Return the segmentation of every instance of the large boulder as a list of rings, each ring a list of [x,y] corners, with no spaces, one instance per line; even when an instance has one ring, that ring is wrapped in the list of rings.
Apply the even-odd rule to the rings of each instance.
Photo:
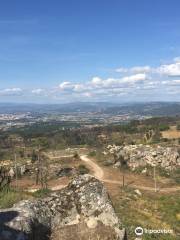
[[[83,175],[77,177],[65,188],[55,193],[50,194],[49,196],[43,199],[22,201],[15,205],[13,208],[0,211],[0,240],[39,240],[50,239],[57,240],[66,239],[70,240],[77,239],[114,239],[125,240],[126,238],[124,229],[120,227],[121,223],[114,211],[111,201],[104,186],[100,181],[89,175]],[[100,238],[94,238],[98,236]]]

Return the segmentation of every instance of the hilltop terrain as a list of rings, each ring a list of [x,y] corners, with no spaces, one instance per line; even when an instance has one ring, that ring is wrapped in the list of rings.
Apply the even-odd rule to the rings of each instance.
[[[99,239],[111,239],[110,232],[115,240],[117,231],[112,230],[105,224],[104,219],[98,217],[102,209],[104,215],[105,208],[101,208],[101,203],[97,201],[96,196],[104,198],[98,191],[99,187],[95,190],[89,189],[86,174],[93,176],[98,180],[88,177],[93,186],[94,182],[103,189],[108,189],[101,192],[107,191],[112,200],[107,200],[107,194],[104,201],[109,201],[112,216],[120,222],[119,229],[126,229],[128,240],[133,240],[136,236],[134,230],[138,226],[149,229],[164,229],[173,230],[168,234],[152,235],[144,234],[145,239],[174,240],[178,239],[179,235],[180,182],[180,116],[163,116],[143,118],[141,114],[139,119],[119,121],[108,123],[93,119],[93,123],[87,118],[82,121],[76,120],[83,115],[77,113],[76,118],[68,122],[49,119],[49,115],[44,114],[48,119],[44,121],[39,114],[38,122],[32,122],[22,126],[11,125],[7,128],[2,128],[0,138],[0,164],[1,168],[0,189],[0,208],[2,213],[14,210],[13,204],[19,208],[18,216],[22,214],[21,209],[28,210],[26,202],[34,204],[38,203],[38,211],[43,212],[40,205],[44,206],[44,201],[51,201],[52,195],[61,198],[67,189],[73,205],[80,206],[75,200],[74,193],[71,189],[73,179],[84,179],[84,188],[77,184],[77,189],[82,195],[82,199],[97,202],[98,213],[94,213],[96,221],[91,219],[93,228],[87,226],[87,218],[91,215],[86,215],[83,211],[90,211],[90,207],[86,202],[81,213],[71,212],[76,219],[77,214],[83,213],[77,226],[71,225],[75,221],[70,217],[72,223],[63,225],[63,235],[71,240],[70,230],[77,239],[84,239],[82,235],[77,233],[77,229],[82,228],[89,232],[90,239],[94,240]],[[65,218],[57,216],[59,223],[52,228],[48,227],[53,240],[59,239],[62,232],[61,225]],[[53,203],[55,208],[66,213],[68,205]],[[15,222],[19,218],[15,215],[10,222],[19,229]],[[38,217],[37,221],[41,224],[43,220]],[[11,119],[10,122],[23,121]],[[9,223],[4,223],[6,227],[10,227]],[[86,196],[86,185],[89,190]],[[54,221],[54,217],[49,221]],[[96,220],[101,219],[101,223]]]

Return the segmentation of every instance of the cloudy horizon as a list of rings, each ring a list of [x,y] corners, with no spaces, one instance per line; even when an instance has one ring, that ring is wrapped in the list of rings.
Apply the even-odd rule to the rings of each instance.
[[[180,18],[178,10],[179,2],[175,0],[165,2],[161,0],[150,3],[141,0],[136,4],[128,0],[126,4],[115,0],[111,2],[104,0],[103,6],[99,1],[85,3],[81,0],[76,1],[55,1],[54,6],[41,0],[37,3],[33,0],[27,4],[20,0],[10,4],[10,0],[6,3],[2,3],[0,11],[0,32],[1,36],[0,43],[0,102],[23,102],[46,103],[58,103],[78,101],[138,102],[147,101],[180,101],[180,63],[179,28]],[[163,2],[163,9],[160,7]]]

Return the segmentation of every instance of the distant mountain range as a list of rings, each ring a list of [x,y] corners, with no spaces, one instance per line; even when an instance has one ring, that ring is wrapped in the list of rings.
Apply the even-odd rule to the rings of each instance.
[[[59,114],[84,113],[90,112],[94,113],[107,114],[113,115],[120,114],[142,115],[149,116],[149,115],[154,116],[173,116],[180,115],[180,102],[169,102],[135,103],[123,103],[97,102],[75,102],[77,103],[55,104],[29,104],[7,103],[0,103],[0,114],[10,113],[14,114],[15,113],[26,113],[28,112],[36,114]]]
[[[75,103],[55,104],[33,104],[29,103],[25,104],[11,103],[0,103],[0,113],[22,113],[26,112],[39,113],[69,113],[88,112],[98,112],[105,111],[107,108],[112,107],[118,106],[119,104],[108,103],[100,102],[92,103],[94,102],[77,102]]]
[[[173,116],[180,115],[180,103],[164,102],[155,102],[151,103],[136,103],[127,105],[119,106],[108,107],[104,112],[104,113],[115,114],[113,113],[120,114],[135,114],[147,116],[147,115],[156,116]]]

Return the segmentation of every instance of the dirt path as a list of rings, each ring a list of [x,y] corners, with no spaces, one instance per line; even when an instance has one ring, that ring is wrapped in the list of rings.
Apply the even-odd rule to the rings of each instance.
[[[93,175],[98,179],[104,182],[113,184],[122,185],[122,181],[118,181],[104,178],[105,174],[103,168],[102,168],[96,163],[86,155],[81,155],[80,157],[82,161],[84,161],[90,168],[93,172]],[[164,188],[157,189],[158,192],[169,193],[173,192],[180,191],[180,186],[176,186],[178,187]],[[149,187],[140,185],[137,185],[133,183],[132,182],[131,187],[140,189],[141,190],[151,191],[155,191],[153,187]]]
[[[92,170],[94,176],[101,181],[105,183],[108,183],[122,186],[122,181],[118,180],[112,180],[111,177],[105,178],[105,170],[101,167],[93,160],[86,155],[81,155],[80,157],[83,162],[88,166],[89,166],[90,170]],[[166,193],[172,193],[178,191],[180,191],[180,186],[177,186],[175,187],[161,188],[157,189],[157,192]],[[142,190],[154,192],[154,187],[147,186],[143,186],[143,185],[131,183],[130,186],[137,189]],[[67,186],[69,184],[62,184],[62,182],[60,181],[61,184],[57,183],[52,184],[48,187],[53,191],[56,191],[61,189]],[[40,187],[30,187],[26,190],[29,192],[34,192],[40,189]]]
[[[89,159],[87,155],[83,155],[79,157],[81,158],[81,160],[85,162],[86,162],[86,163],[90,168],[93,172],[94,173],[93,175],[98,179],[102,181],[104,178],[104,172],[102,168],[100,166],[90,159]]]

